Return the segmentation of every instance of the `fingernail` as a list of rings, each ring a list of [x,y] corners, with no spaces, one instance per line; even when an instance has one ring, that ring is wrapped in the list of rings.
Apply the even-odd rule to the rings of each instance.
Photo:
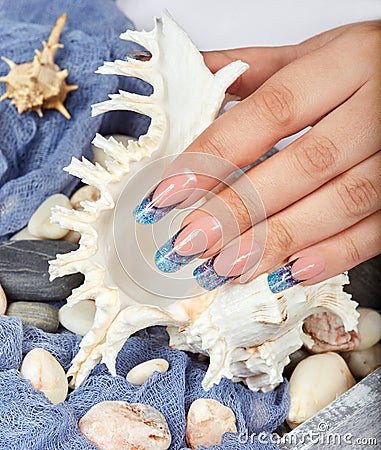
[[[270,289],[273,293],[281,292],[293,286],[316,276],[323,272],[325,268],[325,259],[319,255],[312,255],[308,256],[302,257],[290,262],[268,275],[268,282]]]
[[[164,244],[160,247],[156,253],[155,258],[155,263],[159,270],[166,273],[170,273],[178,271],[179,269],[198,257],[201,253],[196,254],[188,256],[181,255],[177,253],[175,245],[175,241],[179,235],[184,229],[181,229]]]
[[[260,260],[261,254],[261,250],[258,244],[252,241],[241,239],[220,252],[220,254],[211,258],[199,266],[194,270],[193,274],[198,284],[205,289],[212,290],[229,282],[237,278],[244,273],[249,270]]]
[[[182,174],[178,174],[163,181],[148,195],[144,198],[138,206],[134,209],[133,214],[136,222],[143,224],[152,224],[157,222],[163,218],[179,204],[189,196],[194,189],[197,180],[194,174],[190,172]]]
[[[196,185],[197,181],[196,176],[191,171],[184,169],[183,173],[179,173],[164,180],[159,184],[154,192],[153,199],[156,207],[161,208],[179,204],[189,197]]]
[[[178,254],[184,256],[189,256],[202,253],[209,248],[210,248],[220,240],[222,236],[222,230],[218,220],[209,215],[205,215],[191,222],[183,229],[176,239],[174,245]]]

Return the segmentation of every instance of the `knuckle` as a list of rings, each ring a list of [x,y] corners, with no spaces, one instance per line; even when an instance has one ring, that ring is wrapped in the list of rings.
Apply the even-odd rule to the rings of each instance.
[[[341,235],[341,236],[339,244],[344,252],[344,256],[346,265],[348,269],[356,265],[362,261],[360,252],[357,245],[354,240],[349,233],[345,233]]]
[[[290,152],[290,156],[294,159],[294,165],[298,168],[301,173],[309,178],[321,178],[321,176],[332,172],[335,168],[340,154],[338,149],[334,143],[329,138],[322,136],[305,136],[297,147],[295,152]]]
[[[228,159],[231,152],[224,136],[220,133],[203,133],[199,136],[198,147],[198,151],[205,154],[210,154],[218,157],[222,159]]]
[[[224,198],[228,205],[234,218],[237,223],[237,229],[241,232],[247,228],[252,225],[249,211],[242,198],[234,189],[227,189]]]
[[[268,222],[268,240],[266,246],[269,253],[277,255],[286,256],[290,255],[294,250],[295,240],[291,232],[291,228],[288,222],[284,218],[276,217],[272,217]]]
[[[362,216],[372,210],[374,205],[378,202],[379,196],[378,192],[373,182],[364,175],[360,176],[348,175],[340,178],[336,185],[336,189],[340,202],[339,207],[346,217],[357,218]]]
[[[292,91],[284,84],[280,83],[273,86],[268,86],[258,93],[258,95],[254,95],[253,100],[251,105],[254,110],[255,114],[259,115],[262,120],[268,121],[278,127],[285,127],[291,125],[295,118],[295,97]]]

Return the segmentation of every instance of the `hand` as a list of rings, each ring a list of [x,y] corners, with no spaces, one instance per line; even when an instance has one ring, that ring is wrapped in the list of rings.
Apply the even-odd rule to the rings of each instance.
[[[381,25],[378,21],[344,26],[324,33],[295,46],[275,48],[252,48],[206,53],[203,58],[213,72],[235,59],[240,59],[250,63],[250,69],[230,87],[229,93],[239,96],[243,100],[222,115],[173,162],[166,173],[172,175],[160,183],[153,196],[155,206],[164,214],[174,207],[187,207],[218,186],[219,192],[186,217],[181,230],[157,252],[156,263],[163,271],[174,271],[197,257],[210,258],[194,271],[198,283],[209,290],[229,281],[245,282],[263,272],[276,269],[269,278],[270,289],[277,292],[303,281],[310,285],[334,276],[378,254],[381,248],[380,220],[381,116]],[[310,129],[280,152],[249,170],[230,185],[219,183],[238,167],[243,168],[253,163],[282,138],[295,133],[310,125]]]

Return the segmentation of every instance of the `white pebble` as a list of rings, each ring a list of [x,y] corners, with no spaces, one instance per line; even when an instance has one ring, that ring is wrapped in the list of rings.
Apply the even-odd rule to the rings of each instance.
[[[86,201],[97,201],[99,198],[99,191],[96,187],[88,185],[82,187],[75,192],[70,199],[72,206],[75,210],[83,210],[83,205],[82,207],[81,202]]]
[[[78,425],[81,432],[90,442],[94,444],[101,450],[167,450],[171,443],[171,437],[165,417],[156,409],[148,405],[138,403],[134,404],[130,404],[122,401],[104,401],[93,406],[80,420]]]
[[[132,384],[136,386],[141,386],[155,371],[162,372],[167,372],[169,367],[169,363],[164,359],[153,359],[144,362],[136,366],[129,371],[126,377],[127,381]]]
[[[186,439],[189,446],[194,450],[199,446],[209,447],[212,445],[216,445],[220,444],[224,433],[229,432],[235,433],[237,432],[235,415],[231,409],[212,399],[198,399],[192,403],[189,409],[186,424]]]
[[[350,372],[346,363],[342,357],[337,354],[332,352],[328,352],[311,356],[301,361],[296,367],[290,379],[289,387],[291,402],[289,412],[286,420],[290,427],[294,428],[308,419],[345,392],[355,384],[355,380]]]
[[[93,324],[95,315],[96,308],[94,300],[84,300],[72,306],[66,304],[60,308],[59,313],[59,321],[63,327],[74,333],[84,336],[91,328]]]
[[[24,228],[14,235],[12,236],[10,240],[14,241],[19,240],[41,240],[41,238],[34,236],[29,232],[28,227],[26,227]]]
[[[33,387],[38,390],[43,392],[46,396],[54,405],[64,401],[66,398],[68,390],[68,385],[65,373],[62,367],[54,357],[47,351],[41,348],[36,348],[32,350],[24,357],[20,370],[22,377],[29,379]]]
[[[0,315],[4,315],[6,311],[7,307],[7,299],[4,291],[1,285],[0,286]]]
[[[376,311],[372,309],[360,307],[356,309],[360,314],[358,321],[358,333],[360,337],[360,343],[355,347],[354,351],[364,350],[371,347],[377,343],[381,338],[381,315]]]
[[[28,223],[28,231],[33,235],[42,239],[61,239],[70,231],[57,224],[52,224],[50,221],[51,211],[54,206],[62,206],[72,210],[72,206],[68,197],[62,194],[55,194],[46,199],[34,213]]]
[[[353,375],[358,378],[364,378],[377,368],[381,366],[381,343],[377,344],[364,350],[347,352],[342,354],[343,357],[346,361]]]
[[[92,144],[93,155],[93,161],[94,163],[98,163],[105,168],[107,168],[106,164],[106,160],[111,158],[104,152],[104,150]],[[121,142],[126,148],[129,140],[136,140],[136,139],[126,135],[115,134],[113,135],[108,135],[104,137],[108,138],[112,136],[119,142]]]

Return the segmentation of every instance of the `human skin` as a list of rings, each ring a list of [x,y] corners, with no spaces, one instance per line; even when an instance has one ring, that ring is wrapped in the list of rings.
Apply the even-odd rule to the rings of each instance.
[[[220,158],[240,168],[250,165],[281,139],[310,126],[308,131],[272,157],[247,171],[244,183],[239,179],[216,194],[184,219],[182,226],[205,222],[205,250],[200,258],[209,258],[239,239],[253,242],[263,221],[267,220],[266,242],[258,242],[262,247],[262,259],[254,262],[236,282],[246,282],[260,274],[302,257],[310,259],[316,255],[326,263],[319,265],[320,272],[312,270],[306,284],[314,284],[351,268],[381,252],[381,180],[380,176],[381,160],[381,22],[365,22],[344,26],[318,35],[298,45],[274,48],[250,48],[204,53],[205,62],[213,73],[238,58],[251,66],[227,91],[240,98],[240,102],[217,119],[171,164],[165,175],[172,175],[185,170],[197,176],[196,188],[177,208],[189,207],[207,192],[211,191],[227,176],[226,168],[214,163],[207,164],[205,157]],[[210,214],[220,223],[221,239],[208,241],[208,220],[199,219]],[[180,236],[186,240],[188,254],[190,241],[185,228],[174,244],[181,254]],[[259,198],[262,203],[261,209],[254,199]],[[188,226],[196,237],[194,226]]]

